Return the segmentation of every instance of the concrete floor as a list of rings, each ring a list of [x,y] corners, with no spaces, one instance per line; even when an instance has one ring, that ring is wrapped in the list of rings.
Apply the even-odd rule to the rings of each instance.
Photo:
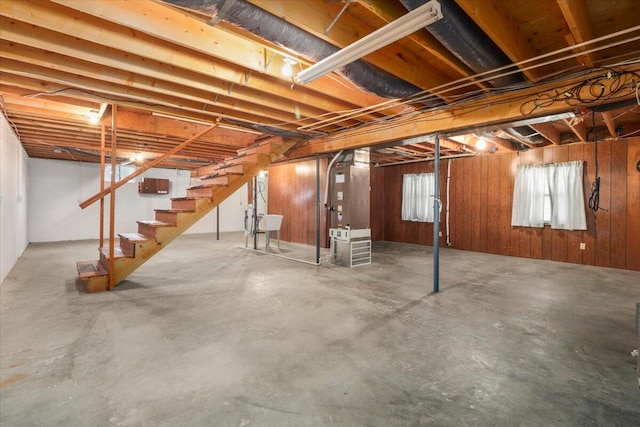
[[[640,273],[449,250],[441,251],[441,294],[432,295],[430,248],[388,243],[375,244],[373,265],[354,269],[326,265],[315,267],[241,249],[245,238],[233,232],[217,243],[212,235],[183,235],[111,293],[79,294],[75,283],[75,262],[96,255],[96,241],[30,245],[0,288],[1,375],[0,422],[3,426],[378,426],[401,425],[463,426],[469,425],[526,426],[636,426],[640,425],[640,396],[632,350],[636,347],[635,304],[640,298]]]

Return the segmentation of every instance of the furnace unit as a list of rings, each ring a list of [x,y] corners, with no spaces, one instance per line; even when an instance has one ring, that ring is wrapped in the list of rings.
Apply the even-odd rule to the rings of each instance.
[[[370,183],[369,154],[368,150],[360,149],[342,152],[333,164],[329,172],[330,188],[327,206],[329,213],[331,257],[333,263],[351,267],[371,264],[370,200]]]

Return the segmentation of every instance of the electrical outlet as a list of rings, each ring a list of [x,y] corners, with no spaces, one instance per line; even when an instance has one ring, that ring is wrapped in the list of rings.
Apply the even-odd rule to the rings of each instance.
[[[585,250],[586,248],[586,244],[584,243],[580,243],[580,250]]]
[[[439,232],[439,237],[442,237],[442,232]]]

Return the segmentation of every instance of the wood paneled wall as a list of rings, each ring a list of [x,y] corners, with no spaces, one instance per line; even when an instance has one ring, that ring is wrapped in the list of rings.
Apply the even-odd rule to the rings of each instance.
[[[268,190],[268,210],[270,214],[283,214],[283,220],[280,232],[280,239],[285,241],[316,245],[316,160],[271,165],[269,169]],[[326,225],[326,212],[322,204],[321,209],[321,247],[328,247],[328,233]],[[320,158],[320,199],[323,204],[326,171],[328,163],[326,158]]]
[[[443,205],[441,220],[442,239],[441,245],[445,246],[445,209],[448,203],[450,211],[450,231],[451,247],[465,250],[599,266],[640,270],[640,173],[636,171],[636,163],[640,158],[640,138],[623,140],[598,142],[599,174],[601,178],[600,193],[600,209],[595,216],[587,209],[587,231],[552,230],[548,225],[543,228],[511,227],[511,212],[515,171],[520,164],[537,164],[581,160],[585,162],[585,207],[591,191],[591,184],[595,179],[595,144],[575,144],[534,149],[526,152],[455,159],[451,161],[450,202],[446,198],[446,182],[447,160],[442,161],[440,181]],[[433,163],[415,163],[406,165],[372,169],[372,234],[375,240],[385,240],[429,245],[433,245],[433,224],[414,223],[401,220],[402,175],[406,173],[433,172]],[[585,243],[585,250],[580,250],[580,243]]]

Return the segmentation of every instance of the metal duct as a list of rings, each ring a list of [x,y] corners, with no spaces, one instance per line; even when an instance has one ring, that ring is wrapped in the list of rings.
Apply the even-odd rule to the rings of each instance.
[[[507,129],[507,133],[511,134],[514,137],[518,140],[522,141],[523,140],[532,145],[542,144],[546,143],[547,140],[536,131],[528,126],[519,126],[517,127],[512,127]]]
[[[337,47],[289,23],[278,17],[243,0],[162,0],[168,3],[200,12],[214,17],[209,23],[214,26],[220,19],[238,26],[273,43],[294,51],[314,61],[318,61],[338,51]],[[420,88],[381,70],[362,60],[358,60],[338,70],[347,78],[362,89],[387,98],[405,98],[420,92]]]
[[[466,65],[477,73],[481,73],[507,65],[512,62],[500,49],[453,0],[437,0],[440,4],[443,18],[425,28]],[[520,83],[526,79],[520,73],[489,80],[490,84],[495,87],[502,87]],[[427,0],[400,0],[403,5],[410,11],[424,4]]]

